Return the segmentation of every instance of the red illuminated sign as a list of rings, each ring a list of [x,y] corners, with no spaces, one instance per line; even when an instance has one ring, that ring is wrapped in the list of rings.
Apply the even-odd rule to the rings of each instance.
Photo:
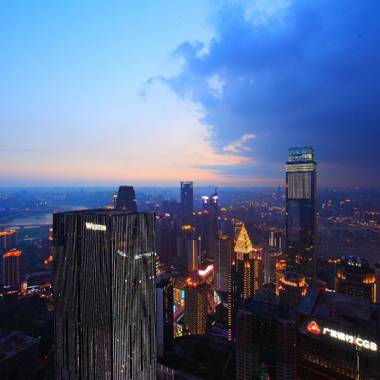
[[[315,321],[310,322],[307,326],[307,330],[311,333],[318,335],[322,334],[321,333],[321,331],[318,325]]]

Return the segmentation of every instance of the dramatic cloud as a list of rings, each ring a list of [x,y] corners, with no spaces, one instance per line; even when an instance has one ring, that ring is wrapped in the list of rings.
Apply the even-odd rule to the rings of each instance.
[[[241,138],[229,144],[225,147],[223,149],[224,151],[229,152],[236,153],[240,153],[250,151],[253,149],[251,147],[246,145],[247,142],[253,140],[256,136],[252,134],[244,134]]]
[[[164,79],[178,95],[190,99],[202,107],[204,115],[202,122],[212,127],[212,138],[216,152],[239,152],[254,158],[255,164],[244,167],[247,175],[281,176],[282,164],[286,159],[288,147],[295,145],[311,145],[315,147],[317,158],[321,165],[320,172],[323,182],[331,184],[380,184],[380,174],[377,151],[380,137],[380,23],[378,19],[380,4],[377,0],[332,0],[262,1],[247,2],[230,1],[216,14],[216,36],[206,47],[200,42],[183,42],[174,53],[183,60],[182,70],[177,76]],[[256,137],[252,144],[255,149],[248,149],[241,136],[252,136]]]

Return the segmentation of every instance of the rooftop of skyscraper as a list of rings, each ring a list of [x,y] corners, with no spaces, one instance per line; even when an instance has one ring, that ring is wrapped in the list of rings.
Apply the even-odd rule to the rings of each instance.
[[[24,333],[20,331],[11,331],[13,332],[0,331],[0,362],[4,361],[9,358],[23,351],[32,346],[36,346],[36,348],[38,344],[38,340],[36,338],[29,336]]]
[[[343,258],[342,256],[339,266],[343,267],[344,266],[346,270],[354,272],[361,273],[373,272],[373,271],[372,267],[371,269],[368,260],[358,256],[344,256]]]
[[[314,151],[312,147],[293,147],[289,149],[289,152],[288,163],[297,162],[309,162],[314,161]]]
[[[242,306],[241,310],[247,311],[255,315],[259,315],[274,319],[279,316],[280,308],[279,310],[280,301],[278,297],[276,296],[274,292],[259,291],[254,298],[249,298]]]
[[[12,235],[17,233],[18,232],[14,229],[8,229],[10,230],[0,231],[0,236],[7,236]]]
[[[370,302],[359,298],[337,293],[318,291],[310,291],[308,295],[299,305],[298,312],[308,315],[318,320],[327,321],[342,328],[350,329],[358,331],[362,330],[371,332],[375,335],[379,335],[380,331],[380,306],[371,304]]]
[[[22,252],[20,250],[16,249],[11,249],[10,251],[6,252],[3,256],[3,258],[14,257],[18,257],[22,256]]]
[[[253,252],[254,248],[248,233],[244,225],[242,225],[239,235],[236,241],[235,248],[235,252],[243,253],[247,254]]]
[[[120,209],[102,208],[95,208],[93,209],[87,209],[68,211],[57,213],[54,214],[67,214],[82,215],[86,215],[86,216],[90,215],[97,216],[117,215],[134,214],[138,214],[143,212],[132,212],[125,210]]]

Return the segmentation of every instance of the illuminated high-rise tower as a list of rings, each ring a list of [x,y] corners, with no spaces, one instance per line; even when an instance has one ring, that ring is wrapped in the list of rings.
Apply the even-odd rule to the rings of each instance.
[[[207,327],[208,301],[208,295],[207,284],[201,279],[194,275],[194,276],[188,278],[186,282],[185,291],[185,324],[190,334],[198,335],[202,335],[206,333]]]
[[[291,148],[289,151],[289,156],[286,166],[286,237],[287,239],[286,252],[288,262],[287,269],[296,272],[303,274],[310,286],[315,286],[315,251],[316,217],[316,171],[317,165],[314,159],[314,150],[310,147],[304,147],[302,148]]]
[[[154,230],[155,218],[153,213],[129,213],[121,210],[95,209],[54,214],[53,220],[54,238],[54,275],[56,374],[56,379],[62,380],[133,379],[156,379],[156,298]]]
[[[221,235],[218,239],[218,253],[216,263],[216,279],[215,288],[220,291],[227,292],[228,290],[228,277],[230,276],[231,268],[231,264],[233,253],[233,239],[227,235]]]
[[[17,232],[15,229],[12,229],[8,230],[0,231],[0,252],[5,250],[6,251],[12,249],[16,246],[17,242]]]
[[[262,260],[262,249],[254,247],[244,225],[243,225],[241,229],[235,245],[234,252],[235,253],[232,271],[235,273],[238,288],[238,292],[237,296],[240,301],[244,300],[250,297],[254,297],[255,293],[261,286],[263,281]]]
[[[4,287],[15,289],[19,287],[21,280],[21,273],[20,275],[21,268],[21,264],[22,252],[16,249],[12,249],[3,255],[3,283]]]
[[[181,227],[181,231],[177,238],[177,265],[183,270],[189,273],[195,272],[198,268],[199,260],[201,249],[201,238],[196,232],[195,228],[190,225],[184,225]]]
[[[203,245],[202,250],[206,253],[206,257],[213,260],[217,260],[218,248],[218,215],[219,211],[217,189],[215,191],[211,196],[202,196],[203,203],[202,208],[202,243]]]
[[[231,273],[228,280],[228,322],[227,320],[230,341],[232,338],[235,321],[236,313],[238,309],[246,299],[255,297],[256,291],[260,289],[263,282],[262,257],[262,249],[254,247],[246,229],[244,225],[242,226],[235,244],[233,257],[231,265]]]
[[[193,182],[181,182],[181,195],[180,193],[181,201],[181,211],[182,225],[191,225],[192,223],[193,205]]]

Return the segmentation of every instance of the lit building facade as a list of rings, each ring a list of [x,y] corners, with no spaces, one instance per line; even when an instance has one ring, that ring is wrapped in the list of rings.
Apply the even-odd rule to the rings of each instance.
[[[283,235],[282,231],[279,231],[275,229],[272,229],[270,232],[268,242],[269,248],[277,248],[280,252],[283,248]]]
[[[282,279],[284,275],[287,270],[287,262],[285,259],[281,259],[277,261],[275,265],[275,278],[276,290],[276,294],[279,295],[279,289],[280,283],[281,277]]]
[[[239,228],[239,233],[235,244],[233,257],[231,265],[231,273],[228,280],[228,328],[229,339],[232,339],[235,322],[236,313],[239,307],[246,299],[254,297],[257,291],[261,288],[263,281],[262,249],[254,247],[244,225]]]
[[[181,215],[182,225],[191,225],[193,222],[192,218],[193,212],[193,182],[181,182],[180,187],[181,212]]]
[[[231,270],[231,265],[233,254],[233,239],[226,235],[221,235],[218,239],[218,252],[216,264],[216,279],[215,288],[220,291],[227,292],[228,290],[228,278],[230,274]]]
[[[296,312],[298,303],[306,297],[308,293],[308,288],[305,277],[301,274],[292,272],[285,272],[282,277],[278,280],[277,287],[281,309],[281,315],[277,322],[277,331],[278,329],[277,342],[278,357],[277,368],[277,378],[283,380],[290,380],[294,379],[295,371],[295,362],[296,324]]]
[[[255,292],[260,289],[263,282],[262,249],[254,247],[244,225],[243,225],[240,231],[234,247],[234,259],[232,263],[232,272],[236,283],[238,302],[242,301],[248,298],[255,296]]]
[[[269,248],[265,251],[264,256],[264,283],[271,284],[275,284],[276,282],[276,266],[277,264],[283,257],[282,251],[277,248]]]
[[[192,273],[198,270],[199,259],[201,252],[201,238],[196,231],[195,228],[190,225],[182,225],[180,233],[177,239],[177,266],[188,273]]]
[[[17,241],[17,231],[14,229],[10,229],[8,230],[0,231],[0,252],[10,250],[16,247]]]
[[[380,304],[380,264],[378,261],[375,265],[376,285],[375,283],[375,302],[376,304]]]
[[[185,324],[187,329],[190,334],[195,335],[202,335],[206,334],[207,330],[208,302],[208,289],[207,284],[197,277],[197,276],[193,276],[187,279],[185,287]]]
[[[278,288],[278,294],[280,298],[282,304],[291,307],[296,307],[297,303],[304,298],[307,294],[308,290],[308,286],[306,280],[304,276],[298,273],[291,272],[287,272],[279,279]]]
[[[362,258],[349,256],[350,257],[343,257],[337,267],[335,283],[335,288],[336,292],[364,299],[374,303],[376,302],[376,275],[374,270],[369,265],[368,261]]]
[[[288,270],[303,274],[306,278],[310,286],[315,286],[316,278],[315,246],[316,224],[316,203],[317,173],[317,165],[314,158],[314,152],[312,148],[308,147],[302,148],[291,148],[289,151],[289,156],[286,166],[286,250],[288,261]]]
[[[3,286],[6,288],[16,289],[20,287],[21,283],[21,272],[22,258],[22,254],[21,250],[16,249],[12,249],[3,255]]]
[[[202,196],[202,251],[206,252],[206,257],[213,260],[217,260],[218,244],[218,214],[219,214],[217,190],[215,188],[215,192],[210,196]]]
[[[312,291],[299,306],[297,314],[296,373],[296,379],[315,379],[326,380],[337,379],[341,380],[358,379],[380,379],[380,373],[380,334],[380,321],[379,308],[366,300],[350,297],[346,295]]]
[[[155,219],[153,213],[129,213],[117,210],[95,209],[54,214],[53,220],[54,242],[54,283],[53,288],[55,304],[55,370],[57,379],[103,379],[107,380],[140,379],[156,379],[156,299],[154,230]]]

